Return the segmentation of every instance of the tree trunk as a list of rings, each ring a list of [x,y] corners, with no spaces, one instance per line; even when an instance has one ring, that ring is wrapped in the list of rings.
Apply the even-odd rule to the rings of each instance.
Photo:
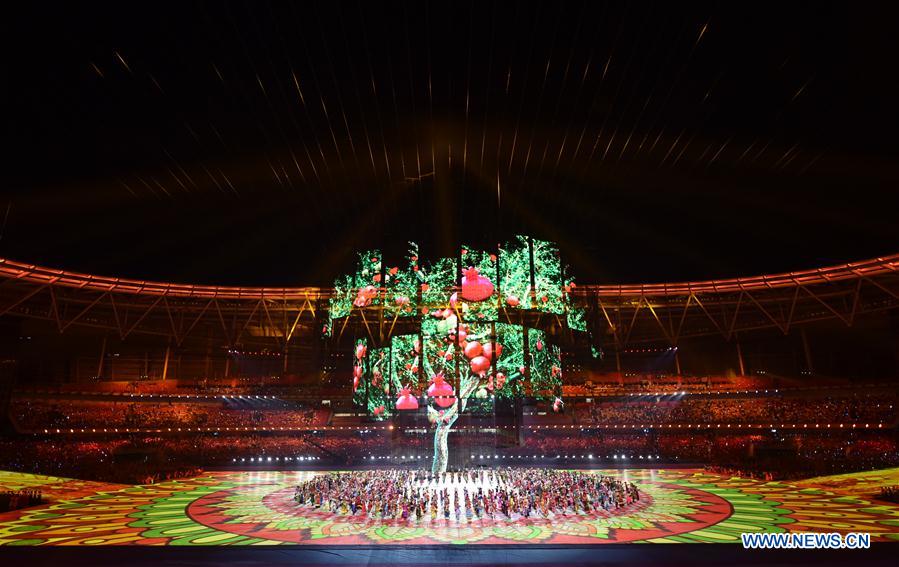
[[[448,434],[458,418],[460,413],[465,411],[467,400],[478,384],[478,380],[467,377],[461,381],[459,396],[451,407],[441,416],[433,407],[429,406],[429,415],[436,426],[434,441],[434,455],[432,465],[432,474],[445,473],[447,469],[449,453],[448,446]]]
[[[453,417],[447,424],[440,423],[435,430],[434,443],[434,454],[432,466],[432,474],[441,474],[447,471],[449,453],[448,446],[448,435],[457,418]]]

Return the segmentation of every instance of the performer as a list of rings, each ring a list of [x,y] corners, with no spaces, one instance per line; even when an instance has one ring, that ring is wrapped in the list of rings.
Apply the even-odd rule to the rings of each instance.
[[[495,471],[474,471],[464,470],[444,475],[432,475],[426,472],[400,470],[344,472],[318,476],[295,487],[294,498],[298,505],[353,517],[358,513],[370,519],[420,521],[425,518],[436,521],[442,515],[444,519],[459,521],[485,518],[513,520],[538,515],[543,518],[623,508],[640,501],[640,492],[635,484],[602,475],[568,471],[521,469],[503,469]]]

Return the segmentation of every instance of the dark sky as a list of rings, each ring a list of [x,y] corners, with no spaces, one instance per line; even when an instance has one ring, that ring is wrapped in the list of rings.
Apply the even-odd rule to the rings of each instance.
[[[352,249],[378,245],[400,252],[407,240],[421,241],[425,257],[452,251],[458,243],[488,245],[520,232],[558,241],[581,282],[600,283],[702,279],[806,268],[899,252],[899,162],[897,154],[897,17],[877,3],[523,2],[354,2],[89,2],[33,3],[6,16],[8,46],[4,51],[5,145],[2,179],[0,257],[101,274],[198,283],[265,285],[325,284],[347,266]]]

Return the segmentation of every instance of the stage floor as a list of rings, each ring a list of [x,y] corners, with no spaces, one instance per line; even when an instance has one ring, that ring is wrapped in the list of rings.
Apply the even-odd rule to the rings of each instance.
[[[16,490],[26,487],[40,488],[49,502],[41,506],[0,514],[0,545],[281,545],[349,546],[474,544],[479,545],[582,545],[640,542],[663,543],[738,543],[743,532],[870,532],[873,541],[899,541],[899,506],[874,499],[881,486],[899,485],[899,468],[789,482],[766,482],[718,475],[690,469],[596,469],[597,473],[620,476],[637,483],[644,497],[623,512],[563,516],[548,520],[378,521],[314,511],[299,507],[292,499],[295,484],[318,473],[306,471],[245,471],[211,472],[192,479],[141,486],[127,486],[0,471],[0,490]]]

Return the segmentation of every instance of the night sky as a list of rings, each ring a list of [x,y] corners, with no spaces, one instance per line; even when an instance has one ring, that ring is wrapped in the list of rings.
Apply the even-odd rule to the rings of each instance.
[[[327,284],[350,264],[353,249],[380,246],[399,257],[409,239],[421,242],[424,257],[451,253],[460,243],[489,247],[517,232],[558,241],[580,282],[601,283],[705,279],[801,269],[899,252],[899,162],[897,158],[899,17],[874,3],[507,2],[357,2],[95,2],[33,3],[6,14],[4,154],[0,200],[0,257],[106,275],[195,283],[265,285]]]

